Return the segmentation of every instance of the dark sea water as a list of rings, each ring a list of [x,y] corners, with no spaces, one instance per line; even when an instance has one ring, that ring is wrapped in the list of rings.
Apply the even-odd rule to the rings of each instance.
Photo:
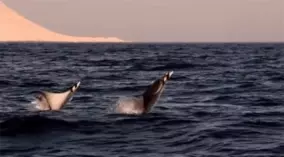
[[[144,157],[284,157],[284,44],[114,44],[75,44],[37,43],[23,44],[11,43],[1,43],[0,49],[0,157],[63,157],[67,156]],[[172,79],[168,82],[163,94],[158,102],[150,113],[142,116],[134,116],[117,114],[112,109],[121,97],[136,95],[142,93],[151,82],[160,77],[169,70],[173,70]],[[71,101],[60,111],[49,111],[43,112],[37,111],[31,103],[34,99],[35,92],[40,90],[57,91],[63,90],[80,80],[82,84]]]

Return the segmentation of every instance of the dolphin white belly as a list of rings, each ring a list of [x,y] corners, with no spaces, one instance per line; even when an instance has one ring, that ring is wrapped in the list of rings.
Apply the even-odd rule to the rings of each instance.
[[[78,82],[78,83],[74,85],[67,90],[63,92],[56,92],[58,93],[53,92],[41,91],[37,97],[36,96],[36,101],[37,105],[36,108],[38,108],[40,110],[59,110],[67,103],[77,90],[80,85],[80,82]]]

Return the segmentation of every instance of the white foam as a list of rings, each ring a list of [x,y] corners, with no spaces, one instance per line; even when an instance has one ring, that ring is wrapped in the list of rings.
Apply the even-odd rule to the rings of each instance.
[[[27,110],[32,111],[36,111],[40,110],[40,107],[36,100],[32,100],[31,102],[26,105],[27,106]]]

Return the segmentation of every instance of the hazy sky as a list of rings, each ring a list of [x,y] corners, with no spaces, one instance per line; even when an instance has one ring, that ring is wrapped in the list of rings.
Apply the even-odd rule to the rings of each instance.
[[[185,41],[189,42],[194,41],[284,41],[284,0],[2,0],[10,7],[16,10],[27,18],[53,31],[70,35],[89,36],[115,36],[126,40],[137,41]]]

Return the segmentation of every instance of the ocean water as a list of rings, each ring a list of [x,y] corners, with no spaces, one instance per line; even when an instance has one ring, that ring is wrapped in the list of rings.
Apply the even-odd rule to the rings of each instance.
[[[151,43],[137,44],[89,44],[47,43],[0,43],[0,157],[61,157],[65,156],[100,157],[155,157],[284,157],[284,44],[275,44],[271,43],[263,44],[188,44],[184,43],[160,44]],[[121,98],[141,94],[151,82],[170,70],[174,72],[161,97],[150,113],[139,116],[123,115],[113,112],[116,102]],[[32,103],[36,91],[42,90],[53,91],[62,91],[78,81],[82,84],[71,100],[61,111],[37,111]]]

